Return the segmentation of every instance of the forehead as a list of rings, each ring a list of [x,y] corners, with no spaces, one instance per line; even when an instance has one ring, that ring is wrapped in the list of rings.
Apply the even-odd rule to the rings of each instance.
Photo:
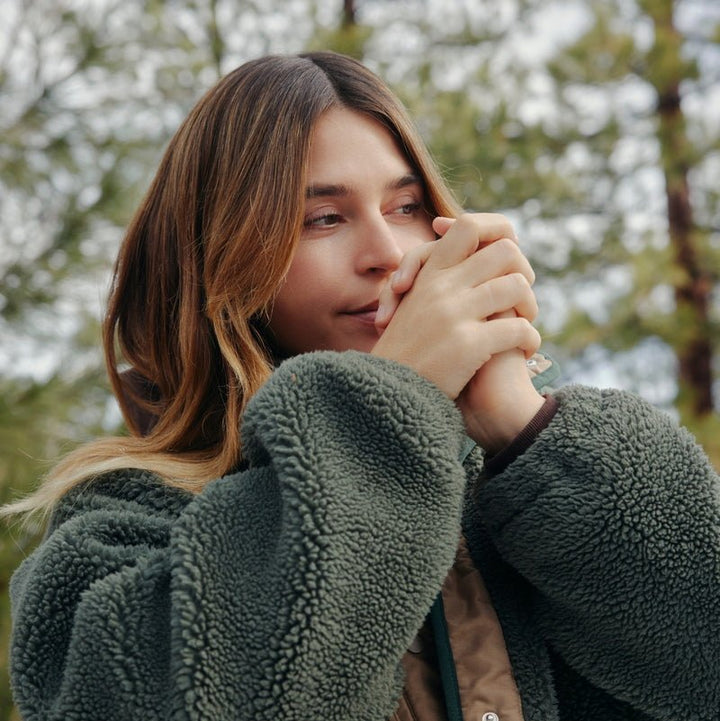
[[[325,181],[341,181],[343,176],[347,176],[388,173],[393,174],[405,174],[414,169],[407,157],[400,149],[395,139],[388,129],[375,119],[362,113],[344,108],[332,108],[319,117],[312,134],[309,157],[309,173],[312,180],[321,179]]]

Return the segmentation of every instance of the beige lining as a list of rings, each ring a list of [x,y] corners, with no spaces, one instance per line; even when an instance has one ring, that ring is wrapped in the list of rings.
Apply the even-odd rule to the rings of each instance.
[[[463,538],[458,548],[456,560],[443,585],[442,592],[449,637],[455,663],[464,719],[481,719],[485,713],[495,713],[500,721],[523,721],[520,695],[515,683],[500,624],[481,576],[473,564]],[[413,643],[413,651],[408,651],[402,660],[406,676],[404,692],[392,721],[447,721],[442,688],[431,629],[426,622]]]
[[[473,564],[463,538],[459,546],[455,563],[442,588],[442,594],[451,646],[455,663],[464,719],[480,719],[485,713],[493,712],[503,721],[522,721],[523,717],[520,697],[514,678],[501,627],[483,580]]]

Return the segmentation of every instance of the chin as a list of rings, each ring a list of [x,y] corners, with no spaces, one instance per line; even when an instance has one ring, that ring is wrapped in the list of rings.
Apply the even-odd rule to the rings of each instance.
[[[379,337],[374,328],[363,329],[361,332],[343,332],[332,334],[327,334],[323,337],[317,337],[308,343],[306,338],[306,345],[311,346],[305,352],[309,352],[313,350],[324,350],[340,352],[351,350],[368,353],[373,349],[377,342]]]
[[[370,338],[366,338],[358,339],[352,343],[347,346],[347,350],[353,350],[361,352],[367,353],[371,352],[377,342],[377,337]]]

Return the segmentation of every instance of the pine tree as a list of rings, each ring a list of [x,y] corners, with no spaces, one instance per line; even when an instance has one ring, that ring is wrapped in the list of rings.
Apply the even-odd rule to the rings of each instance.
[[[710,1],[588,2],[566,7],[561,18],[541,2],[506,3],[507,15],[497,18],[497,3],[478,3],[442,25],[430,17],[418,23],[428,42],[418,54],[417,74],[404,73],[400,88],[464,205],[470,209],[507,213],[516,222],[524,248],[537,268],[542,330],[546,347],[563,361],[570,378],[600,382],[612,370],[610,381],[635,390],[674,413],[696,434],[716,462],[720,464],[718,400],[711,393],[718,376],[719,309],[710,302],[718,282],[717,215],[720,122],[697,101],[700,93],[720,92],[720,72],[716,42],[718,14]],[[388,58],[383,66],[389,76],[393,74],[393,61]],[[683,32],[677,23],[685,12]]]

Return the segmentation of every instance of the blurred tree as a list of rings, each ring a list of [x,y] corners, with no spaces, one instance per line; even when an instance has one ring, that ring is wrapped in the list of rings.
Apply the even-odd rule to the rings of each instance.
[[[675,409],[720,463],[717,398],[708,414],[708,382],[717,377],[718,307],[715,301],[720,235],[720,19],[716,0],[571,0],[565,2],[466,0],[186,0],[4,0],[0,42],[0,310],[0,501],[34,487],[39,474],[70,446],[121,424],[104,384],[96,330],[107,271],[119,239],[168,138],[195,99],[223,73],[245,59],[270,52],[296,52],[306,47],[334,49],[361,58],[401,93],[461,200],[471,209],[505,212],[513,218],[540,277],[537,285],[547,346],[564,362],[570,378],[597,381],[611,368],[609,381],[635,389],[659,405]],[[4,650],[7,631],[7,577],[36,540],[37,528],[0,531],[0,631]],[[12,713],[7,685],[0,678],[0,721]]]
[[[685,419],[706,418],[713,410],[712,370],[714,350],[717,346],[717,337],[712,337],[712,326],[710,320],[711,292],[719,277],[717,265],[705,266],[702,256],[708,240],[708,229],[698,227],[694,221],[690,191],[689,174],[702,156],[689,140],[685,117],[681,102],[681,83],[687,79],[697,80],[696,63],[686,61],[682,55],[683,38],[675,22],[672,2],[650,2],[643,0],[641,6],[651,19],[655,30],[655,41],[645,58],[644,73],[657,94],[657,132],[660,144],[662,169],[664,174],[667,200],[669,235],[676,272],[673,283],[678,331],[674,336],[679,368],[679,387],[678,404]]]
[[[267,52],[299,51],[314,22],[305,1],[277,13],[280,1],[180,0],[173,2],[129,0],[5,0],[0,38],[0,336],[0,500],[5,503],[35,487],[41,474],[74,445],[99,434],[123,430],[106,385],[99,345],[98,324],[109,268],[122,232],[158,161],[166,141],[194,102],[220,75],[247,58]],[[37,540],[39,529],[15,524],[0,531],[0,721],[13,716],[7,680],[8,577]]]
[[[515,220],[524,246],[539,273],[538,287],[545,345],[562,360],[571,378],[599,382],[598,377],[638,391],[654,403],[676,412],[720,466],[720,396],[712,388],[718,385],[720,325],[717,301],[720,234],[718,199],[720,160],[720,6],[709,0],[607,0],[556,4],[518,0],[514,2],[462,4],[462,10],[451,14],[445,4],[423,3],[424,13],[406,12],[403,20],[387,4],[381,23],[373,16],[375,31],[363,51],[401,91],[462,201],[470,209],[505,212]],[[408,53],[391,56],[379,27],[393,27],[394,37],[403,37]]]
[[[717,412],[720,398],[713,398],[713,376],[717,377],[720,329],[717,307],[712,308],[711,296],[719,281],[718,226],[708,214],[693,214],[693,202],[702,208],[717,207],[717,183],[707,184],[707,170],[720,161],[720,126],[703,126],[708,116],[692,112],[709,88],[720,93],[720,48],[712,42],[720,23],[720,13],[711,4],[676,0],[641,0],[635,5],[625,2],[594,5],[594,21],[588,31],[549,66],[561,88],[602,88],[610,81],[610,114],[599,132],[607,137],[609,187],[636,197],[632,206],[618,197],[598,207],[602,213],[615,212],[620,245],[614,242],[615,263],[632,271],[627,288],[611,303],[607,319],[591,330],[605,346],[615,351],[638,346],[645,339],[659,339],[672,354],[678,391],[673,403],[682,421],[696,434],[716,461],[720,464],[720,417]],[[633,227],[634,219],[649,209],[664,222],[639,234]],[[647,190],[642,195],[643,177],[652,177],[657,189],[646,206]],[[643,94],[647,98],[644,108],[632,103]],[[579,332],[586,323],[571,329]],[[652,354],[647,361],[652,370]]]
[[[108,396],[102,371],[95,366],[69,380],[59,374],[47,381],[0,379],[0,503],[6,503],[16,496],[18,488],[30,489],[36,483],[38,474],[49,469],[53,460],[92,434],[96,435],[107,431]],[[0,651],[0,719],[9,719],[12,709],[7,672],[7,640],[9,633],[9,606],[8,587],[9,575],[16,568],[39,538],[42,530],[36,523],[24,526],[17,522],[2,528],[0,535]]]

